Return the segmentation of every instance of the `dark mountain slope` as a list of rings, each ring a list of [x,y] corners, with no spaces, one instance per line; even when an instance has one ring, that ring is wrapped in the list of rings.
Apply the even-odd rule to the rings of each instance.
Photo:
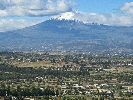
[[[122,50],[131,51],[133,47],[132,42],[133,44],[133,27],[115,26],[99,25],[94,23],[92,24],[85,24],[81,22],[77,21],[69,20],[61,20],[51,19],[53,20],[48,20],[42,23],[33,26],[18,30],[9,32],[6,32],[0,33],[0,44],[1,50],[22,50],[20,51],[27,50],[73,50],[86,51],[90,51],[94,52],[96,51],[100,52],[105,51],[112,50],[114,49],[118,51],[122,49]]]

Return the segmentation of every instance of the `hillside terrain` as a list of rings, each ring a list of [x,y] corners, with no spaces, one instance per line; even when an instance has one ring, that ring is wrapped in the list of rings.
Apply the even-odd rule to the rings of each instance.
[[[100,24],[95,23],[87,24],[74,20],[65,20],[51,19],[33,26],[18,30],[6,32],[1,32],[0,35],[0,47],[1,51],[52,51],[50,50],[57,51],[81,51],[86,52],[84,51],[91,52],[111,52],[116,53],[114,52],[121,53],[131,53],[133,48],[133,44],[132,46],[133,40],[133,28],[131,25],[130,27],[124,26],[111,26]]]

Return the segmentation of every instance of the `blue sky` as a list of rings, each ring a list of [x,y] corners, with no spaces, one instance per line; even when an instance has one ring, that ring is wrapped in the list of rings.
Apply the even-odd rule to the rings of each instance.
[[[85,23],[91,23],[95,22],[96,23],[109,25],[124,26],[133,26],[133,0],[0,0],[0,31],[6,31],[18,29],[34,25],[41,22],[51,18],[66,19],[71,20],[75,19],[81,21],[82,21]]]
[[[122,6],[127,2],[133,2],[133,0],[75,0],[77,7],[76,8],[81,11],[86,12],[93,12],[102,13],[106,13],[115,12],[119,10],[121,6]]]

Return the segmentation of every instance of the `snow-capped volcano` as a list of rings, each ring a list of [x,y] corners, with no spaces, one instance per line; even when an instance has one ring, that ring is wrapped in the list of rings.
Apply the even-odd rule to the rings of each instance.
[[[75,51],[99,52],[111,50],[116,50],[116,46],[118,51],[122,49],[123,50],[128,52],[129,50],[133,51],[133,27],[116,26],[112,26],[93,24],[85,24],[81,22],[79,22],[75,20],[64,20],[52,19],[43,22],[36,25],[32,26],[22,29],[14,31],[0,33],[0,50],[4,51],[5,50],[16,51],[20,51],[39,50],[44,50],[48,51],[55,50]],[[65,18],[70,19],[74,18],[71,13],[67,13],[71,15],[72,16],[66,16]],[[58,18],[62,18],[64,17],[60,17]]]

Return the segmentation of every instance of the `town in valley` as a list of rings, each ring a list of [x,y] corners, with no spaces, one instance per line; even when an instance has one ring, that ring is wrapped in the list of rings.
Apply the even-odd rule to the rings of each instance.
[[[60,52],[5,52],[1,52],[0,55],[0,96],[1,100],[132,100],[133,98],[133,55],[121,55],[113,54],[115,55],[105,54],[88,54],[82,53]]]

